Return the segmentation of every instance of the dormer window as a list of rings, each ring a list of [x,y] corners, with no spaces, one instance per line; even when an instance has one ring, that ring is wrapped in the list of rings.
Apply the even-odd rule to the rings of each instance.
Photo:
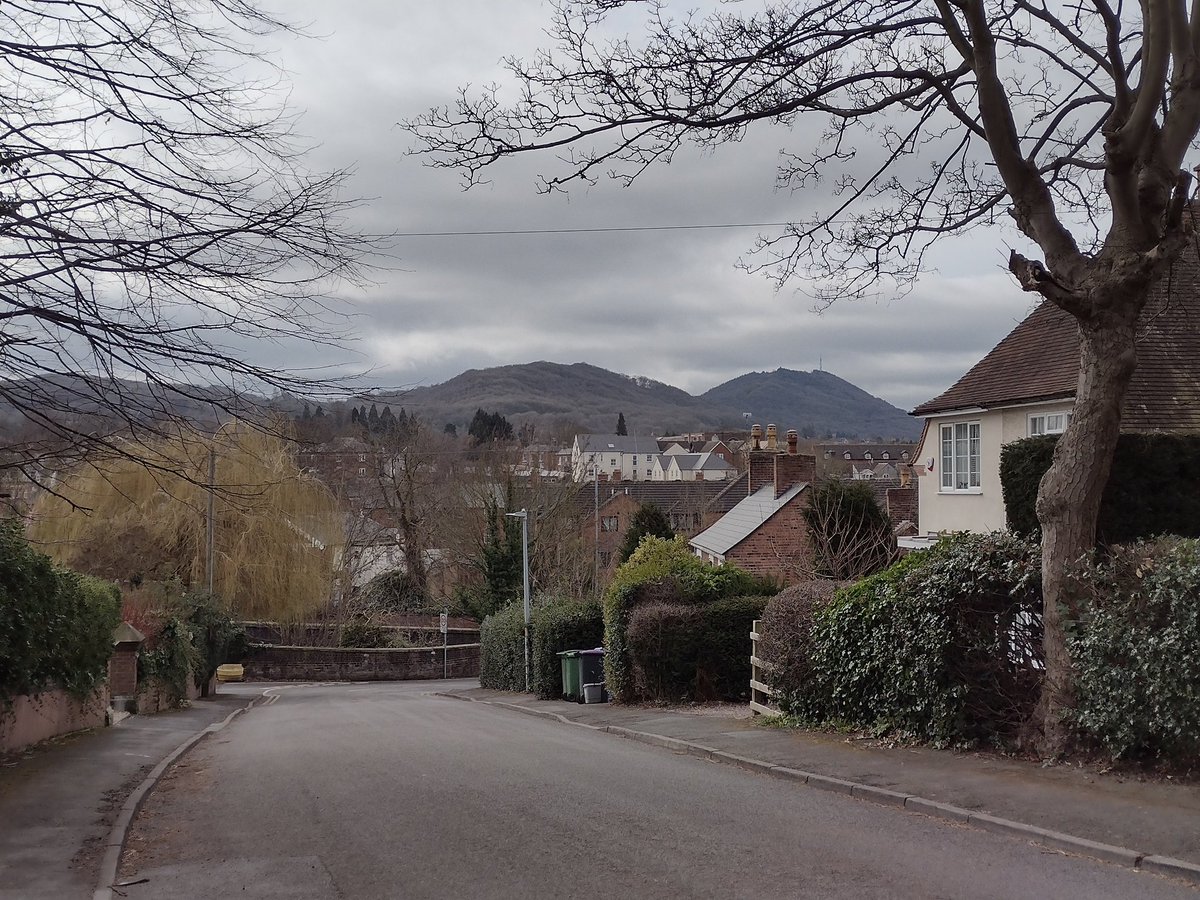
[[[873,459],[872,452],[868,451],[864,453],[864,459],[868,461],[870,461]]]
[[[890,460],[890,453],[886,451],[884,451],[881,455],[881,459],[886,460]]]
[[[849,460],[852,458],[852,454],[848,451],[844,452],[843,457],[845,460]]]

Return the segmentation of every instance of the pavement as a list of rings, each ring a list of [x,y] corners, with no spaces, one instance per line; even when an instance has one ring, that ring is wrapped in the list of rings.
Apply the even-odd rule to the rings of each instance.
[[[714,710],[540,701],[532,695],[473,688],[449,693],[460,699],[489,703],[570,724],[603,729],[615,735],[828,790],[851,794],[867,801],[904,808],[988,830],[1018,836],[1059,849],[1200,884],[1200,786],[1111,773],[1074,765],[1048,765],[991,754],[939,751],[921,747],[888,747],[874,741],[841,735],[772,727],[762,718],[720,709]]]
[[[264,685],[223,685],[215,698],[194,701],[189,708],[124,719],[116,726],[79,732],[0,758],[0,899],[5,900],[67,900],[93,897],[112,829],[129,797],[146,781],[148,775],[177,748],[261,696]]]
[[[560,727],[581,726],[710,761],[964,824],[1200,885],[1200,786],[1139,779],[1067,765],[1046,767],[993,755],[892,747],[844,736],[775,728],[733,710],[671,709],[536,700],[533,696],[468,687],[461,682],[425,683],[427,690],[541,717]],[[0,900],[93,898],[106,854],[112,856],[113,825],[126,817],[177,752],[251,704],[271,685],[223,685],[218,697],[194,702],[189,709],[127,719],[117,726],[73,735],[0,760]]]

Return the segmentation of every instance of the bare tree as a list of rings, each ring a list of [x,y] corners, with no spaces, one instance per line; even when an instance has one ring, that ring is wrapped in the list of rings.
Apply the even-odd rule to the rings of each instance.
[[[344,173],[309,173],[279,98],[281,79],[253,45],[266,34],[288,29],[249,0],[115,0],[103,3],[30,1],[0,4],[0,376],[0,420],[6,431],[2,464],[38,477],[38,460],[71,450],[128,454],[130,446],[107,437],[116,431],[144,436],[175,415],[243,414],[237,395],[244,390],[319,390],[313,370],[287,373],[251,360],[254,352],[293,340],[335,344],[340,328],[326,298],[342,279],[357,277],[356,258],[372,243],[346,231],[343,218],[353,203],[338,198]]]
[[[1071,313],[1080,324],[1081,362],[1074,416],[1038,493],[1044,552],[1046,682],[1041,713],[1044,750],[1059,753],[1068,739],[1062,716],[1073,700],[1073,677],[1062,626],[1077,610],[1064,565],[1094,547],[1096,517],[1120,425],[1122,401],[1136,365],[1135,329],[1151,288],[1170,268],[1191,234],[1185,160],[1200,127],[1200,7],[1175,0],[1112,4],[1106,0],[1054,5],[1038,0],[909,0],[889,4],[860,0],[764,0],[752,14],[729,11],[672,19],[662,2],[649,2],[645,38],[609,40],[601,31],[607,16],[631,4],[617,0],[559,0],[550,33],[558,46],[531,59],[505,61],[522,94],[506,107],[495,90],[461,93],[457,103],[407,123],[434,165],[461,169],[473,185],[487,166],[515,153],[553,151],[560,165],[541,185],[552,191],[606,174],[630,183],[654,163],[667,162],[687,140],[710,146],[740,139],[754,123],[821,125],[813,145],[784,158],[778,181],[793,190],[830,177],[835,187],[821,212],[759,242],[754,264],[782,281],[804,274],[825,300],[903,287],[918,274],[925,249],[939,236],[989,224],[1006,211],[1033,251],[1011,252],[1008,267],[1021,286]]]

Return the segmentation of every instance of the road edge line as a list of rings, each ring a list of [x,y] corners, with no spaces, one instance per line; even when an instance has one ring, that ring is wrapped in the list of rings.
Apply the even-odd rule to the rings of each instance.
[[[100,864],[98,884],[93,894],[93,900],[112,900],[120,861],[133,819],[145,799],[172,764],[185,754],[207,735],[218,732],[227,726],[235,717],[248,711],[274,688],[268,687],[246,704],[233,710],[221,721],[207,725],[186,739],[158,763],[126,799],[105,841],[106,850]]]

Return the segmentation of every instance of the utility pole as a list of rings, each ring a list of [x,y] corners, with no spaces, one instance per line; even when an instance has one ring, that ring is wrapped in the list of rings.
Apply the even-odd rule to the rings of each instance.
[[[207,530],[206,563],[207,585],[208,594],[212,596],[214,588],[214,532],[215,528],[214,505],[214,497],[216,466],[216,458],[215,447],[210,447],[209,456],[208,490],[207,505]]]
[[[517,512],[505,513],[506,516],[521,519],[522,527],[523,594],[524,616],[524,638],[525,684],[526,693],[530,691],[530,626],[531,612],[529,582],[528,542],[528,516],[526,508]]]

